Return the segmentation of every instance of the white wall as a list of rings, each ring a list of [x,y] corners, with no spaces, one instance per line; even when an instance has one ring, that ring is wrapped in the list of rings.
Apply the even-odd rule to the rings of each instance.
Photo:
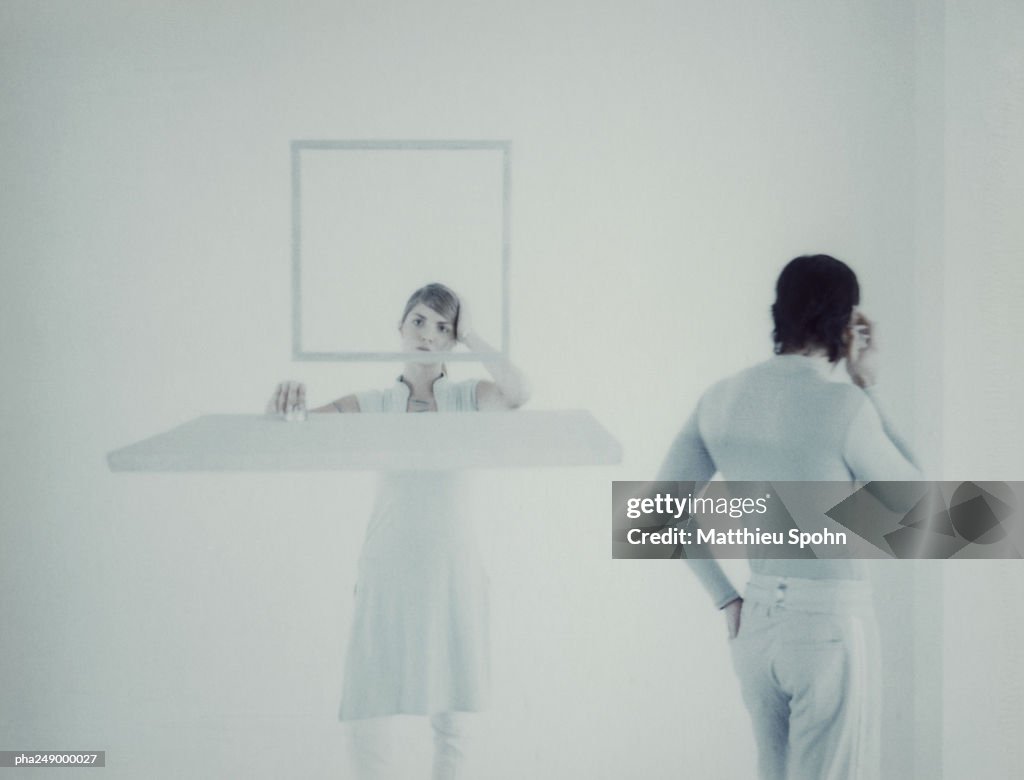
[[[1020,334],[1024,332],[1024,159],[1024,50],[1024,5],[1012,0],[992,0],[977,6],[947,1],[943,36],[945,81],[943,242],[945,250],[944,467],[948,479],[1019,480],[1024,472],[1024,406],[1021,402]],[[947,777],[1008,777],[1020,772],[1024,754],[1019,734],[1024,715],[1024,686],[1021,682],[1020,660],[1024,655],[1020,602],[1024,595],[1021,561],[970,562],[945,568],[944,591],[947,618],[943,645],[945,766]]]
[[[620,469],[479,475],[477,495],[508,507],[484,522],[494,589],[495,705],[481,733],[485,777],[750,776],[753,745],[713,609],[683,569],[608,560],[608,481],[649,477],[681,420],[708,382],[769,352],[771,286],[782,262],[799,253],[825,250],[850,261],[861,275],[865,306],[884,327],[891,403],[917,437],[927,439],[940,412],[961,460],[944,460],[949,476],[991,472],[963,421],[975,397],[946,370],[946,406],[939,405],[928,372],[947,369],[910,359],[944,291],[914,282],[935,267],[955,290],[964,264],[958,252],[938,262],[921,238],[936,226],[921,166],[938,144],[953,171],[950,132],[938,143],[923,124],[946,51],[918,33],[921,18],[950,23],[930,3],[576,2],[539,3],[256,3],[8,2],[0,8],[1,355],[10,401],[0,410],[3,510],[0,555],[0,749],[96,748],[108,750],[108,776],[343,776],[344,750],[335,712],[355,561],[373,492],[369,475],[112,476],[102,460],[105,452],[206,412],[261,410],[274,381],[292,375],[308,380],[314,400],[390,381],[389,366],[290,364],[289,141],[294,138],[507,138],[513,140],[512,335],[515,356],[534,379],[537,407],[586,407],[622,439],[628,456]],[[944,355],[1001,358],[1013,344],[961,346],[975,322],[949,303],[942,311]],[[1019,417],[982,435],[1006,443],[1021,429]],[[1012,401],[993,395],[988,407],[1011,413]],[[964,63],[977,41],[954,39]],[[984,704],[971,697],[966,715],[983,719]],[[1005,312],[995,309],[986,334],[997,333]],[[912,727],[894,722],[899,739],[912,739]],[[895,751],[896,771],[914,759]],[[988,75],[984,62],[963,77]]]

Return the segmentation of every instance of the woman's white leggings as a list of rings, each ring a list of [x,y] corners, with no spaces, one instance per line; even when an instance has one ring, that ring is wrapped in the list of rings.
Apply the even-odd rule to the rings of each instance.
[[[395,746],[392,736],[392,719],[384,717],[355,721],[349,725],[350,751],[355,777],[359,780],[396,780],[398,769],[395,759]],[[464,777],[464,765],[466,725],[471,713],[455,712],[444,712],[430,716],[434,746],[432,780],[454,780]]]

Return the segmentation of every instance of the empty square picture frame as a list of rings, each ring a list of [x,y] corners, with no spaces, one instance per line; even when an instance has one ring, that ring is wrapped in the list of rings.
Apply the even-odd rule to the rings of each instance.
[[[293,359],[301,361],[405,361],[424,357],[400,351],[398,329],[405,303],[412,292],[427,283],[440,282],[455,290],[471,315],[474,330],[497,347],[499,355],[508,354],[509,180],[510,142],[487,140],[296,140],[291,142],[292,208]],[[476,354],[458,347],[445,360],[477,360],[493,358],[494,354]]]

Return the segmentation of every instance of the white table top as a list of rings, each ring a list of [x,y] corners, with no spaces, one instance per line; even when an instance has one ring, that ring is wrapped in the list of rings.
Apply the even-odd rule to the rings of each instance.
[[[290,422],[263,415],[208,415],[107,454],[112,471],[316,471],[341,470],[441,470],[472,468],[551,467],[617,464],[622,460],[621,444],[584,410],[520,411],[508,412],[399,414],[311,414],[306,422]]]

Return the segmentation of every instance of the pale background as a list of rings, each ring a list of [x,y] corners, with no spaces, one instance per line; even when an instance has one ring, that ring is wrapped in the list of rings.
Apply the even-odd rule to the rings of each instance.
[[[403,304],[382,306],[381,301],[404,302],[413,289],[440,280],[471,303],[470,328],[489,335],[497,349],[501,347],[505,186],[503,149],[301,149],[298,264],[301,278],[301,352],[395,353],[399,348],[397,330]]]
[[[799,252],[828,251],[854,264],[884,340],[886,394],[936,478],[1022,479],[1019,334],[1024,329],[1021,227],[1024,118],[1023,7],[1012,0],[891,2],[350,2],[342,3],[2,2],[0,6],[0,358],[8,394],[0,414],[0,749],[106,749],[105,777],[344,777],[345,755],[337,707],[355,561],[373,493],[371,475],[111,475],[104,453],[207,412],[260,411],[277,379],[304,378],[314,402],[390,382],[398,367],[290,363],[290,140],[298,138],[491,138],[512,140],[512,354],[533,379],[535,408],[587,407],[624,443],[622,468],[481,474],[475,498],[502,507],[481,515],[493,585],[495,704],[481,725],[477,771],[484,778],[750,777],[754,750],[716,612],[682,566],[609,560],[609,480],[648,478],[700,391],[714,379],[768,353],[770,287],[782,263]],[[907,585],[886,602],[889,766],[892,777],[1003,778],[1022,762],[1021,603],[1024,575],[1017,561],[882,570],[883,582]],[[409,727],[414,762],[425,757],[425,723]]]

